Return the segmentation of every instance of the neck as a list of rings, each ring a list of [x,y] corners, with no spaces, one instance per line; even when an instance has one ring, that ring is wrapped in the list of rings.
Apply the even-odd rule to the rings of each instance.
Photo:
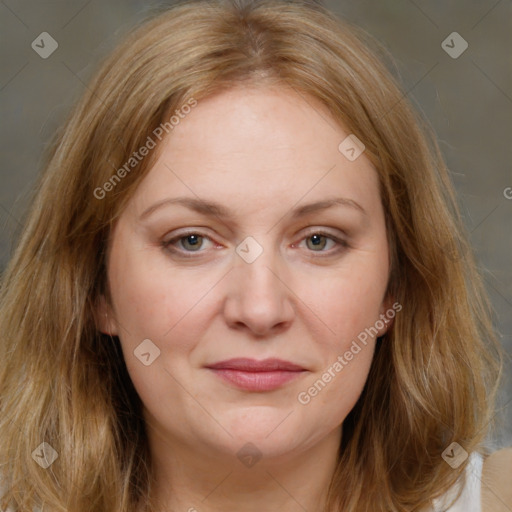
[[[195,447],[163,438],[161,433],[152,432],[149,438],[155,476],[152,498],[156,510],[170,512],[216,512],[230,510],[241,512],[260,512],[264,510],[278,510],[282,512],[323,512],[331,479],[336,467],[338,450],[341,439],[341,427],[308,449],[271,458],[263,458],[252,465],[249,458],[247,466],[231,454],[208,453]]]

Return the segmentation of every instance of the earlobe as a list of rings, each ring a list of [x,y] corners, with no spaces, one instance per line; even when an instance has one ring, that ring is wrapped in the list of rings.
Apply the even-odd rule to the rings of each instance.
[[[118,332],[117,325],[115,321],[111,306],[108,303],[105,297],[102,294],[97,301],[95,312],[95,319],[97,330],[104,334],[112,336],[117,336]]]
[[[385,335],[390,329],[393,323],[393,320],[388,318],[385,311],[384,312],[380,314],[379,319],[376,323],[375,326],[378,330],[377,336],[375,337],[379,338]]]
[[[376,324],[376,326],[379,330],[378,337],[384,336],[393,326],[394,320],[396,313],[402,309],[400,305],[390,296],[383,301],[380,313],[379,320]]]
[[[385,321],[384,319],[385,325],[385,329],[384,327],[382,334],[379,336],[382,336],[388,333],[392,327],[393,323],[393,319],[389,319],[386,317]]]

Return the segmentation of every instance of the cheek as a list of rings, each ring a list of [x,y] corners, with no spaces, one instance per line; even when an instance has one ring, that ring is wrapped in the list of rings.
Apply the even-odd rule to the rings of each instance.
[[[371,266],[362,265],[358,267],[353,267],[342,269],[334,275],[330,275],[326,281],[315,287],[309,286],[300,292],[302,297],[307,297],[306,303],[318,317],[319,324],[327,325],[329,335],[322,337],[331,350],[342,351],[347,350],[351,340],[356,338],[360,333],[373,326],[378,319],[381,312],[387,281],[387,274],[375,267],[373,271]]]
[[[366,346],[359,344],[359,353],[355,354],[347,346],[347,350],[336,356],[323,370],[313,377],[301,391],[303,392],[298,398],[298,402],[302,405],[315,404],[319,407],[326,406],[333,407],[325,414],[346,415],[357,400],[366,382],[373,355],[375,343],[370,341]],[[353,354],[350,360],[346,356],[348,352]]]
[[[190,274],[173,271],[165,262],[165,257],[155,257],[155,249],[142,249],[126,251],[122,258],[113,248],[109,270],[110,282],[116,318],[122,334],[133,340],[148,338],[164,341],[183,324],[187,322],[188,317],[194,310],[208,290],[208,279],[200,279]],[[122,237],[119,237],[118,247],[123,245]]]
[[[351,343],[347,344],[342,348],[347,349],[339,354],[336,350],[332,355],[330,362],[322,371],[312,377],[300,390],[296,398],[296,406],[303,420],[301,429],[309,430],[308,435],[310,442],[314,443],[342,424],[357,402],[364,388],[372,361],[374,348],[374,342],[370,342],[365,346],[361,345],[360,350],[357,354],[353,354],[350,361],[344,356],[345,352],[350,351]]]
[[[158,416],[163,403],[170,407],[178,407],[182,398],[179,383],[189,377],[182,372],[187,371],[187,365],[181,364],[201,338],[201,331],[207,319],[207,301],[200,301],[207,291],[207,283],[189,276],[167,273],[167,267],[154,265],[145,251],[133,251],[122,258],[113,259],[109,271],[112,295],[121,346],[129,375],[143,403]],[[147,365],[137,356],[148,352],[151,363]],[[149,350],[142,351],[139,347],[148,342],[144,340],[150,340]],[[196,283],[193,287],[186,285],[190,279]]]
[[[112,249],[109,270],[110,285],[121,344],[128,371],[135,386],[144,403],[157,405],[170,400],[168,395],[170,387],[179,385],[170,377],[175,375],[180,380],[189,378],[187,365],[182,364],[201,340],[212,313],[212,291],[219,276],[199,275],[194,271],[180,272],[171,269],[165,260],[165,255],[160,258],[154,251],[141,248],[123,250],[130,246],[120,233]],[[156,349],[152,348],[158,356],[147,367],[136,356],[143,341],[149,339]],[[176,399],[180,393],[174,393]]]
[[[350,265],[336,273],[336,277],[316,288],[317,292],[308,294],[308,304],[317,314],[323,324],[327,325],[329,329],[316,338],[322,364],[301,389],[296,398],[301,407],[305,407],[308,413],[321,415],[325,418],[326,424],[333,428],[341,423],[356,403],[365,385],[373,358],[375,345],[374,330],[382,309],[382,304],[387,284],[387,270],[386,263],[376,259],[372,261],[359,257],[357,265]]]

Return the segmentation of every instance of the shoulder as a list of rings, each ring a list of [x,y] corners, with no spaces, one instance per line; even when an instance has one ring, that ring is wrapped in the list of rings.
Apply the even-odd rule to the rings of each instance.
[[[512,448],[507,448],[495,452],[489,455],[484,461],[482,471],[482,489],[481,493],[482,507],[482,512],[510,512],[512,509]]]

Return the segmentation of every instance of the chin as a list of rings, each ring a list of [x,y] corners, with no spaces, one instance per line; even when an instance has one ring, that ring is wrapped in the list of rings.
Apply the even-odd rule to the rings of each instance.
[[[253,444],[267,457],[278,457],[297,449],[301,444],[305,444],[308,437],[307,433],[309,429],[304,423],[299,421],[299,416],[296,411],[269,407],[255,406],[232,412],[222,420],[218,418],[232,437],[226,437],[231,452],[236,452],[249,443]]]

